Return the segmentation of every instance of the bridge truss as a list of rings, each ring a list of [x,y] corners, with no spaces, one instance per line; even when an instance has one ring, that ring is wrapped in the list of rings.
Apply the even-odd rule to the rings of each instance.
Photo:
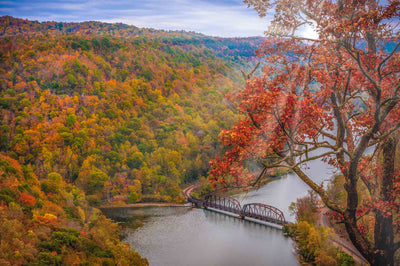
[[[241,215],[241,206],[238,200],[235,199],[230,197],[217,195],[208,195],[205,199],[204,204],[203,202],[204,207],[209,207],[233,213],[240,215]]]
[[[242,208],[239,201],[234,198],[226,196],[218,195],[210,195],[206,196],[204,200],[193,197],[190,192],[187,196],[187,200],[193,204],[197,207],[212,208],[235,214],[242,218],[246,217],[266,222],[272,223],[283,226],[287,223],[286,222],[283,212],[277,208],[272,206],[260,203],[255,203],[245,204]]]
[[[286,221],[283,212],[277,208],[269,205],[258,203],[252,203],[248,204],[244,204],[242,211],[242,215],[247,217],[264,221],[281,225],[285,225]]]

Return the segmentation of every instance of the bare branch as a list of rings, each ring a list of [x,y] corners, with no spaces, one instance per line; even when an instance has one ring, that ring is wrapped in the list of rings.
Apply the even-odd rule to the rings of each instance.
[[[350,86],[351,74],[352,69],[349,69],[348,72],[348,77],[346,82],[345,89],[343,96],[343,101],[341,102],[345,103],[346,101],[347,92],[348,92]],[[350,97],[351,99],[351,94]]]
[[[322,186],[319,186],[306,175],[300,168],[301,167],[294,165],[296,166],[292,166],[293,171],[297,174],[302,181],[304,182],[314,191],[320,196],[322,200],[328,208],[340,214],[344,213],[339,206],[332,202],[329,198],[326,192],[326,191],[323,190]]]
[[[264,167],[262,171],[260,173],[255,181],[256,182],[253,182],[252,186],[255,186],[264,175],[267,170],[267,167]]]
[[[393,133],[400,128],[400,124],[399,122],[396,126],[387,132],[383,134],[378,137],[373,136],[374,141],[370,142],[368,146],[370,147],[375,145],[381,141],[383,139],[387,137]]]
[[[343,120],[342,114],[337,104],[337,100],[335,92],[333,92],[330,96],[331,101],[333,105],[333,109],[335,117],[336,117],[337,125],[337,131],[336,146],[339,148],[343,147],[345,135],[345,129],[346,131],[345,123]],[[337,161],[342,168],[345,161],[344,155],[344,152],[336,153]],[[334,91],[336,90],[336,87],[334,87]]]
[[[331,154],[336,154],[344,152],[347,155],[351,158],[352,158],[352,154],[346,149],[343,147],[338,147],[340,148],[330,145],[332,144],[314,143],[308,142],[310,143],[294,143],[300,145],[305,144],[309,144],[314,146],[310,148],[308,148],[308,146],[306,151],[302,150],[299,150],[299,152],[295,154],[300,156],[305,154],[306,153],[316,150],[320,148],[327,148],[332,150],[331,152],[327,152]]]
[[[318,131],[324,136],[336,141],[337,139],[338,138],[334,135],[329,133],[322,130]]]
[[[371,182],[370,184],[369,180],[367,180],[365,176],[361,174],[360,177],[363,182],[366,186],[370,194],[373,194],[371,193],[373,188]]]
[[[328,152],[317,155],[316,156],[308,157],[309,158],[305,160],[301,160],[294,165],[299,166],[302,164],[307,162],[316,160],[324,157],[330,155],[332,155],[342,152],[340,148],[338,151],[332,152]]]
[[[260,62],[258,62],[254,68],[247,74],[243,71],[245,70],[241,70],[242,75],[244,79],[246,82],[251,79],[254,73],[259,66],[260,64]]]
[[[391,53],[383,60],[382,61],[379,65],[377,69],[379,78],[380,82],[383,78],[381,74],[381,70],[384,64],[393,56],[397,49],[398,48],[400,47],[400,41],[395,47]]]

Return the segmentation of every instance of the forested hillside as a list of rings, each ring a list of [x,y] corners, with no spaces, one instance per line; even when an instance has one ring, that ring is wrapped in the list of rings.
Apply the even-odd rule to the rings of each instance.
[[[58,173],[49,173],[47,177],[39,181],[29,166],[21,165],[15,160],[1,154],[0,155],[0,265],[117,265],[148,265],[147,260],[140,257],[138,253],[130,250],[128,246],[120,243],[118,226],[105,218],[99,210],[89,206],[82,191],[76,187],[64,181]]]
[[[221,129],[230,127],[238,118],[223,97],[225,93],[241,86],[241,78],[237,69],[238,62],[251,61],[250,49],[254,50],[260,39],[215,39],[192,33],[155,31],[119,24],[105,24],[96,22],[74,23],[40,23],[5,17],[1,17],[2,36],[0,40],[0,65],[1,151],[31,169],[41,180],[54,171],[59,173],[65,181],[76,185],[84,190],[93,204],[99,204],[101,200],[133,202],[142,201],[182,201],[180,184],[190,182],[206,175],[209,169],[208,160],[220,152],[217,136]]]
[[[257,38],[241,39],[210,38],[196,33],[158,31],[119,24],[110,24],[94,22],[77,23],[35,22],[7,17],[0,17],[0,183],[1,263],[22,264],[58,265],[62,263],[83,263],[108,265],[132,263],[147,264],[137,253],[120,244],[117,226],[106,220],[94,206],[111,203],[121,204],[148,201],[182,201],[181,186],[207,175],[209,168],[208,161],[221,151],[217,137],[221,129],[231,127],[238,117],[230,103],[224,99],[224,94],[241,87],[243,82],[239,68],[245,61],[254,66],[254,50],[262,40]]]

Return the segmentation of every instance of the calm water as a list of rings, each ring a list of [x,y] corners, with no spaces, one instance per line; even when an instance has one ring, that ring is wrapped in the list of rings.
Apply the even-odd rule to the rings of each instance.
[[[293,245],[290,239],[283,236],[282,231],[277,229],[242,220],[207,210],[182,207],[148,207],[146,208],[126,209],[122,208],[103,211],[107,216],[122,223],[124,230],[124,241],[131,244],[141,255],[148,258],[150,265],[159,266],[229,266],[246,266],[259,265],[284,266],[299,265],[293,252]],[[295,175],[288,175],[269,183],[258,190],[236,196],[242,204],[254,202],[264,203],[278,207],[283,211],[287,220],[294,221],[293,217],[289,216],[288,209],[290,203],[307,194],[308,187]],[[315,162],[309,165],[311,170],[305,170],[315,182],[319,183],[332,177],[332,171],[320,162]]]
[[[236,196],[236,197],[241,203],[241,205],[248,203],[262,203],[274,206],[282,210],[285,216],[286,220],[294,222],[295,217],[290,216],[288,208],[291,203],[296,201],[296,199],[307,195],[310,188],[299,178],[293,174],[282,176],[281,178],[269,183],[257,190],[252,191]],[[308,166],[303,168],[303,170],[312,180],[318,184],[322,182],[326,185],[328,180],[335,174],[334,170],[325,164],[319,161],[309,162]]]

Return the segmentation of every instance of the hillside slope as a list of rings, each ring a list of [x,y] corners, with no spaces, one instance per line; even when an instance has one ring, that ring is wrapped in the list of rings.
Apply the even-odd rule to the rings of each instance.
[[[89,207],[84,194],[78,188],[63,181],[60,175],[56,173],[50,173],[41,183],[29,167],[21,165],[15,160],[0,154],[0,265],[70,265],[74,264],[105,265],[148,265],[147,260],[140,257],[138,253],[132,250],[126,245],[119,242],[119,228],[103,216],[98,209]]]
[[[0,253],[0,264],[19,265],[23,264],[54,265],[77,263],[95,265],[146,265],[148,261],[119,242],[118,226],[105,219],[95,207],[110,202],[119,204],[150,201],[182,201],[181,186],[207,175],[210,161],[221,150],[217,137],[221,129],[231,127],[238,117],[229,102],[224,99],[224,94],[244,85],[238,70],[247,61],[249,67],[256,62],[252,52],[262,40],[258,38],[242,39],[212,38],[194,33],[157,31],[119,24],[93,22],[77,23],[35,22],[7,17],[0,17]]]
[[[52,172],[58,172],[65,181],[75,184],[86,192],[92,204],[99,204],[100,200],[147,201],[181,201],[180,185],[206,176],[209,169],[208,161],[220,151],[217,136],[221,129],[230,127],[237,117],[223,97],[226,93],[244,85],[237,69],[241,62],[256,60],[248,51],[255,48],[258,39],[225,39],[211,38],[194,33],[158,31],[117,24],[107,24],[95,22],[75,23],[63,23],[62,27],[55,22],[40,23],[5,17],[0,19],[3,34],[0,40],[0,65],[1,151],[22,164],[31,166],[38,178],[42,179]]]

